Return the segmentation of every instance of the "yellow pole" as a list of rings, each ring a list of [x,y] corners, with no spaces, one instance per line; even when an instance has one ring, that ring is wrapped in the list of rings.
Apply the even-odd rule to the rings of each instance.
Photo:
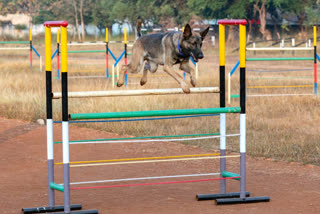
[[[59,37],[59,29],[57,29],[57,44],[61,43],[60,42]]]
[[[182,27],[182,32],[184,32],[184,28],[186,27]]]
[[[314,40],[314,46],[317,46],[317,27],[315,26],[313,26],[313,30]]]
[[[105,39],[106,37],[106,42],[108,42],[108,28],[106,28]]]
[[[128,29],[124,28],[124,43],[127,44],[127,30]]]
[[[67,72],[67,28],[62,26],[61,29],[61,72]]]
[[[240,61],[240,68],[245,68],[246,66],[246,26],[244,25],[240,25],[239,28],[240,28],[239,31],[239,41],[240,49],[239,47]]]
[[[225,66],[225,25],[219,24],[219,65],[221,66]]]
[[[49,27],[45,27],[45,62],[46,66],[45,64],[46,71],[52,71],[51,60],[51,28]]]
[[[30,27],[29,32],[30,41],[32,41],[32,29]]]

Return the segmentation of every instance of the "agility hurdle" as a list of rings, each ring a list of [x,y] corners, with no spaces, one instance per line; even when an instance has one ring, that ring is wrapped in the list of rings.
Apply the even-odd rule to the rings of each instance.
[[[33,63],[32,52],[34,51],[38,57],[39,59],[40,72],[42,69],[42,59],[40,55],[37,51],[32,44],[32,30],[30,27],[29,32],[29,41],[0,41],[0,44],[29,44],[29,47],[4,47],[0,48],[0,51],[4,50],[29,50],[30,52],[29,56],[30,66],[31,71],[32,69],[32,61]]]
[[[68,24],[65,20],[61,22],[46,22],[46,78],[47,128],[48,176],[49,201],[54,202],[54,190],[62,191],[64,195],[64,213],[71,213],[70,196],[70,190],[83,189],[120,187],[129,186],[138,186],[181,183],[187,183],[209,181],[217,180],[240,179],[240,192],[232,193],[225,193],[226,189],[225,185],[221,185],[221,189],[225,192],[219,196],[225,198],[241,197],[228,202],[224,198],[224,201],[219,203],[241,203],[269,201],[269,197],[262,197],[248,198],[249,194],[245,189],[245,182],[246,178],[245,171],[245,160],[246,134],[245,121],[246,117],[245,112],[245,68],[242,63],[243,53],[240,58],[241,59],[240,92],[240,107],[225,107],[225,73],[224,64],[220,66],[220,91],[214,86],[214,92],[220,92],[220,108],[179,109],[149,111],[129,112],[113,112],[99,113],[73,114],[68,114],[68,101],[69,97],[68,90],[67,61],[67,32],[66,28]],[[196,115],[211,114],[214,113],[220,114],[220,131],[219,136],[212,136],[220,138],[220,152],[218,158],[215,154],[205,155],[208,157],[198,157],[204,154],[192,155],[196,157],[171,156],[172,159],[162,159],[167,157],[150,157],[154,160],[142,160],[138,163],[154,162],[195,160],[210,159],[220,159],[220,169],[224,169],[219,173],[213,173],[186,175],[157,176],[157,178],[184,177],[188,177],[220,175],[220,178],[215,178],[192,180],[167,182],[147,183],[118,185],[87,187],[80,187],[70,188],[70,174],[69,147],[70,143],[69,138],[69,120],[81,119],[104,118],[119,118],[142,117],[167,116],[184,115]],[[62,137],[63,159],[63,176],[63,185],[54,182],[53,139],[52,104],[53,95],[52,91],[51,64],[51,49],[50,45],[51,41],[51,27],[61,27],[62,32],[61,43],[61,49],[62,93],[60,97],[62,100]],[[235,114],[240,113],[240,134],[235,134],[232,136],[240,136],[240,155],[226,155],[226,137],[231,135],[226,135],[226,113],[230,113]],[[226,172],[226,158],[240,157],[240,175],[234,173]],[[127,163],[117,160],[102,161],[107,163],[102,164],[114,164],[133,164],[132,159]],[[124,180],[138,180],[155,179],[155,177],[145,177],[141,178],[117,179],[117,181]],[[95,209],[94,211],[83,211],[80,213],[98,213]],[[240,32],[245,34],[245,26],[243,26]],[[212,91],[204,90],[203,93],[214,93]],[[198,195],[197,199],[202,200],[204,196]],[[98,182],[113,182],[111,179]],[[245,38],[241,37],[241,45],[244,38],[245,45]],[[97,181],[88,181],[91,183],[97,183]],[[224,55],[220,60],[224,60]]]
[[[314,95],[316,99],[318,94],[317,91],[317,56],[318,58],[317,51],[317,32],[316,34],[317,27],[313,25],[313,40],[314,46],[313,48],[309,47],[303,48],[294,47],[290,48],[283,48],[285,47],[279,48],[246,48],[246,51],[258,51],[256,50],[265,51],[275,51],[282,50],[282,51],[286,50],[299,51],[314,50],[314,56],[312,57],[285,57],[281,58],[277,57],[269,58],[246,58],[246,61],[311,61],[311,59],[314,63],[314,75],[313,73],[314,84],[312,85],[302,85],[270,86],[250,86],[246,88],[302,88],[311,87],[315,88],[313,94],[296,94],[300,96],[303,95]],[[239,65],[239,60],[228,75],[228,101],[229,105],[231,102],[231,98],[235,98],[239,96],[236,95],[232,95],[231,90],[231,78],[233,74]],[[267,97],[277,96],[277,94],[273,95],[269,94],[270,95],[260,95],[263,96],[269,96]],[[247,95],[249,96],[256,97],[260,97],[256,94],[254,95]],[[294,94],[287,94],[288,96],[292,96]],[[278,94],[280,96],[284,96],[284,94]]]

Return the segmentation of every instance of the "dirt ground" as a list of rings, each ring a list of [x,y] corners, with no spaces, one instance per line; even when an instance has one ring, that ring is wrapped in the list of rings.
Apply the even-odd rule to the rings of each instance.
[[[168,214],[187,213],[246,213],[251,214],[279,213],[283,214],[304,213],[320,213],[320,167],[248,157],[247,162],[247,190],[251,192],[252,196],[270,196],[271,202],[264,203],[217,206],[214,201],[199,201],[195,199],[196,194],[219,193],[219,181],[146,186],[109,188],[105,189],[77,190],[71,191],[71,202],[75,204],[81,203],[84,209],[98,209],[101,214],[118,213],[164,213]],[[46,127],[22,121],[0,118],[0,141],[1,147],[0,154],[1,168],[0,181],[0,201],[1,213],[12,214],[20,213],[21,208],[31,207],[46,206],[48,202],[47,193],[46,134]],[[197,160],[160,163],[152,163],[71,168],[71,182],[124,178],[201,173],[219,172],[218,160]],[[205,151],[193,146],[188,146],[178,143],[160,142],[155,143],[146,143],[70,145],[71,156],[69,161],[78,161],[123,158],[163,156],[207,153],[216,151]],[[80,139],[118,137],[118,135],[105,132],[70,126],[70,140]],[[239,172],[239,158],[227,160],[227,171]],[[229,192],[239,191],[239,181],[227,180],[227,188]],[[56,183],[62,183],[62,166],[55,166],[55,173]],[[61,144],[55,146],[55,162],[61,162]],[[54,125],[55,140],[61,140],[61,125]],[[62,205],[63,200],[63,193],[56,192],[56,204]],[[148,181],[139,182],[160,182],[165,180],[163,179]],[[173,179],[167,179],[164,181],[173,181]],[[110,184],[125,184],[119,182]]]

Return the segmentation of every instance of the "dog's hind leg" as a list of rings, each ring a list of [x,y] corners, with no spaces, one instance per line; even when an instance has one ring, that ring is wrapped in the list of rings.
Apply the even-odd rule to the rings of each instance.
[[[190,74],[190,82],[194,88],[196,85],[196,80],[195,73],[194,69],[190,66],[188,61],[186,62],[182,62],[180,65],[180,69],[184,71],[189,74]]]
[[[142,86],[146,84],[147,80],[147,75],[149,70],[152,73],[156,72],[157,68],[158,68],[158,64],[155,63],[150,61],[147,61],[145,64],[143,71],[143,75],[140,81],[140,85]]]
[[[141,45],[142,44],[138,43],[134,45],[133,50],[132,57],[132,61],[127,65],[123,65],[121,68],[118,79],[117,86],[120,87],[124,84],[125,75],[125,71],[126,71],[130,73],[137,73],[140,71],[143,64],[144,58],[144,50],[140,47]]]

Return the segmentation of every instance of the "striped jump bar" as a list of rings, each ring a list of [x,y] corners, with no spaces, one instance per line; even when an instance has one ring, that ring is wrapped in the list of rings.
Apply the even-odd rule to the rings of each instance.
[[[125,90],[103,91],[98,91],[76,92],[68,92],[68,97],[71,98],[75,98],[96,97],[112,97],[127,96],[156,95],[160,95],[181,94],[185,94],[181,88],[172,88],[170,89],[154,89],[132,90]],[[201,93],[219,93],[220,91],[219,87],[203,87],[199,88],[190,88],[190,93],[194,94]],[[54,99],[58,99],[62,98],[62,96],[61,92],[54,92],[52,98]]]
[[[71,114],[69,115],[69,119],[73,120],[94,119],[103,119],[120,118],[141,117],[165,116],[189,115],[203,114],[207,114],[234,113],[240,113],[241,109],[241,107],[224,107],[222,108],[211,108],[189,109],[180,109],[164,110],[142,111],[117,112],[95,113],[87,113]]]

